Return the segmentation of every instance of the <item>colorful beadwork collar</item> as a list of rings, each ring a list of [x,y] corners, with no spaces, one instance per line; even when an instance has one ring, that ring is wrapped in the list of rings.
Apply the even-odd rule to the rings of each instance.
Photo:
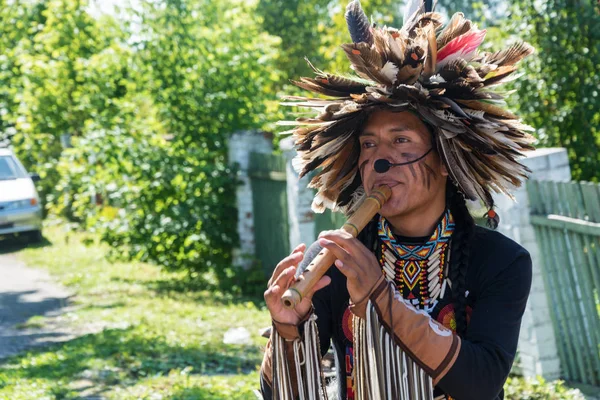
[[[382,216],[379,217],[378,234],[380,239],[399,259],[416,257],[415,258],[421,260],[429,257],[444,244],[448,242],[455,228],[454,218],[448,208],[444,213],[437,225],[433,233],[427,241],[421,245],[411,245],[398,242],[392,232],[391,227],[387,220]]]
[[[381,247],[379,263],[387,280],[394,283],[404,298],[411,302],[414,306],[431,312],[441,298],[443,298],[447,287],[450,283],[448,277],[448,261],[450,257],[449,249],[451,236],[455,227],[454,221],[451,212],[447,209],[440,219],[432,235],[423,244],[414,244],[400,243],[391,231],[389,223],[381,216],[379,222],[379,236]]]

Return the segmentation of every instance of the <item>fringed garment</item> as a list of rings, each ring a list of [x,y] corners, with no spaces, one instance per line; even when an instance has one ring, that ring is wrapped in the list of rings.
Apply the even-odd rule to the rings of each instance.
[[[407,353],[403,351],[380,321],[374,305],[369,302],[365,319],[357,317],[348,310],[344,313],[343,328],[347,341],[345,363],[344,367],[346,375],[346,399],[352,400],[375,399],[402,399],[429,400],[446,398],[443,394],[435,395],[431,379],[425,372]],[[393,235],[390,224],[380,215],[377,228],[376,254],[386,280],[393,283],[397,288],[395,301],[401,301],[415,308],[416,312],[439,315],[443,318],[440,322],[449,329],[455,330],[452,305],[449,304],[451,284],[448,278],[451,236],[455,227],[451,212],[447,209],[442,215],[432,235],[428,237],[403,239]],[[295,371],[300,371],[298,382],[299,399],[328,399],[322,370],[316,319],[314,315],[303,326],[303,338],[294,342]],[[292,384],[285,352],[285,340],[273,331],[273,354],[274,398],[292,399]]]

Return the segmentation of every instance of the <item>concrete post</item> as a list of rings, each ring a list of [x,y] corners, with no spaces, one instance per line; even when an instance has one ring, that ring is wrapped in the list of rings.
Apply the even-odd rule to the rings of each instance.
[[[514,193],[516,203],[504,195],[495,196],[498,213],[501,219],[498,231],[518,242],[530,252],[533,263],[533,278],[530,296],[523,319],[519,341],[520,370],[526,376],[533,376],[540,375],[549,380],[559,379],[560,373],[560,362],[557,350],[557,346],[541,269],[544,262],[542,253],[538,246],[533,227],[530,222],[530,214],[528,197],[525,184]],[[541,180],[571,181],[571,175],[567,152],[565,148],[542,148],[530,153],[521,162],[533,171],[529,178]]]
[[[240,247],[233,250],[233,264],[245,268],[250,268],[255,252],[254,221],[253,203],[252,190],[248,173],[250,154],[252,152],[265,153],[269,154],[273,151],[271,140],[259,131],[243,131],[233,134],[229,141],[229,152],[228,157],[230,165],[238,164],[239,168],[237,177],[243,183],[237,187],[236,195],[238,214],[238,223],[237,229],[240,239]]]
[[[286,160],[287,196],[288,200],[290,239],[290,248],[293,249],[300,243],[304,243],[309,247],[316,239],[314,214],[311,209],[311,205],[314,195],[314,190],[307,187],[310,180],[308,177],[299,178],[298,174],[292,166],[292,160],[296,154],[293,144],[293,137],[284,138],[280,143],[280,147]]]

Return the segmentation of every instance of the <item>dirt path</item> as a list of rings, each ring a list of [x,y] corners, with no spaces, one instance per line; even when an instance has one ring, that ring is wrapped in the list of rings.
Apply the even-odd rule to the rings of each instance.
[[[74,335],[65,327],[64,329],[51,323],[38,327],[28,327],[24,325],[32,316],[57,316],[68,310],[70,293],[63,287],[54,282],[45,271],[27,267],[12,254],[0,254],[0,358],[4,358],[22,351],[33,346],[40,346],[72,339]]]

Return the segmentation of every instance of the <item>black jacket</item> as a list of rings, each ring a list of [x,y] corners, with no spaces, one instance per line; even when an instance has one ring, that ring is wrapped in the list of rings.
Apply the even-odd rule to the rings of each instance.
[[[466,281],[469,321],[466,335],[463,339],[458,357],[453,365],[436,387],[436,394],[445,393],[459,400],[503,400],[503,387],[515,357],[521,322],[530,290],[532,275],[531,259],[527,250],[501,233],[477,226],[473,235]],[[347,346],[351,345],[343,331],[343,317],[350,303],[345,276],[332,266],[327,273],[332,279],[331,283],[314,295],[313,300],[319,330],[321,353],[326,354],[332,342],[335,349],[337,378],[342,399],[346,399],[345,355]],[[440,311],[453,307],[449,290],[431,312],[431,317],[440,321]],[[268,383],[261,377],[261,388],[265,399],[273,398]],[[404,238],[395,237],[402,243]],[[361,237],[364,243],[365,233]]]

